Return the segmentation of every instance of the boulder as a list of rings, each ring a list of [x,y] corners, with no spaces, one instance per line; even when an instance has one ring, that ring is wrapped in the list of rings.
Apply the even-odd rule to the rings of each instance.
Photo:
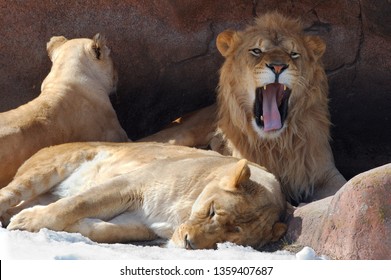
[[[299,245],[312,247],[318,254],[322,254],[335,259],[391,259],[391,163],[357,175],[347,182],[333,197],[329,197],[322,200],[310,203],[295,210],[289,222],[287,237],[289,241]]]

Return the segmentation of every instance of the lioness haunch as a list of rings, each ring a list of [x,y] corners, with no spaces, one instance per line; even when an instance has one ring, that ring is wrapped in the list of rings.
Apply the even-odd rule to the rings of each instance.
[[[190,249],[216,248],[217,243],[228,241],[238,244],[259,247],[269,242],[278,240],[286,231],[286,225],[279,222],[285,211],[286,204],[278,182],[273,175],[258,165],[230,157],[224,157],[214,152],[156,143],[105,143],[90,142],[65,144],[42,149],[21,166],[12,182],[0,191],[0,213],[3,223],[11,230],[20,229],[35,232],[43,228],[59,231],[78,232],[97,242],[121,242],[153,240],[157,238],[171,239],[169,244]]]

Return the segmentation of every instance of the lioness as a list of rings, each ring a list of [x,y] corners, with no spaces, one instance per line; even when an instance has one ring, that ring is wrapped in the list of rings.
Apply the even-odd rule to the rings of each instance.
[[[5,226],[12,215],[8,230],[20,229],[34,232],[44,228],[60,231],[78,232],[97,242],[123,242],[161,238],[171,239],[173,245],[190,249],[216,248],[216,243],[228,241],[243,245],[258,247],[280,238],[286,232],[286,225],[279,221],[285,210],[286,203],[275,177],[257,165],[230,157],[224,157],[215,152],[157,143],[112,143],[86,142],[84,143],[69,143],[42,149],[21,166],[13,181],[0,191],[0,215]]]
[[[47,44],[48,54],[53,64],[50,72],[43,82],[41,88],[41,94],[35,99],[28,103],[8,112],[0,113],[0,189],[9,183],[20,165],[28,158],[40,149],[47,146],[68,142],[79,141],[127,141],[127,135],[120,125],[115,112],[109,100],[109,94],[115,90],[117,77],[110,55],[110,51],[105,42],[104,38],[98,34],[92,39],[77,39],[69,40],[61,36],[52,37]]]
[[[208,115],[208,119],[200,117],[200,112],[196,114],[181,125],[176,126],[170,130],[165,130],[145,139],[186,145],[203,146],[207,145],[196,141],[201,140],[211,141],[211,148],[221,152],[252,161],[264,166],[278,178],[282,184],[282,188],[288,199],[294,204],[314,199],[318,199],[334,194],[346,181],[336,168],[329,142],[330,137],[329,132],[330,123],[328,107],[328,91],[327,78],[320,60],[325,50],[325,43],[318,37],[304,34],[302,23],[273,11],[256,19],[254,24],[241,31],[227,30],[218,35],[216,42],[218,50],[226,59],[221,68],[217,99],[217,105],[203,109]],[[213,117],[213,110],[216,111],[216,123],[209,122]],[[216,135],[211,140],[210,133],[216,128]],[[198,121],[198,131],[193,124]]]

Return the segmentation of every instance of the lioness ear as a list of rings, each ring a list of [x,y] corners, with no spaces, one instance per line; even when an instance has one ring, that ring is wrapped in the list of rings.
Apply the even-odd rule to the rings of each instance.
[[[229,178],[228,184],[226,187],[226,189],[233,191],[237,190],[240,184],[241,183],[248,180],[249,179],[251,174],[250,169],[248,166],[247,160],[243,159],[241,159],[241,160],[237,162],[230,174],[232,174]]]
[[[326,49],[326,45],[322,39],[320,37],[316,36],[305,36],[305,42],[307,47],[312,50],[313,54],[314,54],[315,60],[319,60],[323,55]]]
[[[55,49],[56,49],[67,41],[67,39],[63,36],[53,36],[47,44],[47,51],[50,59],[53,61],[54,53]]]
[[[235,39],[237,35],[236,34],[237,32],[231,30],[228,30],[224,31],[217,36],[216,43],[217,48],[222,55],[223,56],[225,57],[229,55],[230,51],[233,46]]]
[[[272,236],[273,236],[271,241],[273,242],[277,241],[286,233],[287,229],[287,225],[283,223],[279,222],[277,222],[273,225],[272,232]]]
[[[93,38],[92,48],[95,53],[95,57],[99,60],[103,57],[108,56],[110,52],[110,50],[106,45],[106,41],[105,37],[97,33]]]

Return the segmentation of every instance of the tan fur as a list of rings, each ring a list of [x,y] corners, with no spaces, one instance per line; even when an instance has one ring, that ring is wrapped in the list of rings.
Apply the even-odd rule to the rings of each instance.
[[[278,182],[273,175],[257,165],[231,157],[225,157],[213,152],[172,145],[152,143],[112,143],[87,142],[66,144],[42,149],[21,166],[13,181],[6,187],[0,190],[0,216],[5,226],[12,216],[9,226],[10,230],[20,229],[34,232],[44,228],[60,231],[79,232],[95,241],[102,242],[125,242],[161,238],[172,239],[169,244],[190,249],[216,248],[216,244],[227,241],[257,247],[278,239],[286,232],[286,225],[279,221],[285,213],[286,204]]]
[[[92,39],[78,39],[68,40],[62,36],[52,37],[46,47],[53,64],[50,72],[43,82],[41,88],[41,94],[35,99],[28,103],[8,112],[0,113],[0,188],[9,183],[20,165],[28,158],[41,148],[56,144],[75,141],[127,141],[126,133],[120,126],[115,112],[110,103],[109,94],[115,90],[117,77],[110,55],[110,51],[106,45],[104,38],[98,34]]]
[[[329,143],[329,130],[330,124],[328,108],[328,92],[327,79],[320,60],[325,50],[325,45],[320,38],[303,34],[300,22],[277,13],[271,13],[258,18],[255,23],[243,31],[226,31],[217,36],[217,47],[226,60],[221,69],[218,91],[218,129],[234,156],[247,159],[266,167],[270,171],[281,181],[284,193],[293,201],[298,202],[310,199],[315,188],[315,198],[331,195],[344,184],[345,180],[335,167]],[[289,100],[287,117],[281,129],[272,131],[266,131],[256,125],[254,117],[254,105],[257,88],[270,85],[275,80],[265,80],[272,71],[266,66],[274,63],[288,65],[279,78],[291,91]],[[253,53],[254,48],[263,52],[258,55]]]
[[[214,136],[214,132],[216,128],[216,112],[215,106],[212,105],[201,109],[186,115],[172,122],[169,126],[154,134],[146,137],[139,140],[139,142],[157,142],[201,148],[206,148],[210,143]]]

